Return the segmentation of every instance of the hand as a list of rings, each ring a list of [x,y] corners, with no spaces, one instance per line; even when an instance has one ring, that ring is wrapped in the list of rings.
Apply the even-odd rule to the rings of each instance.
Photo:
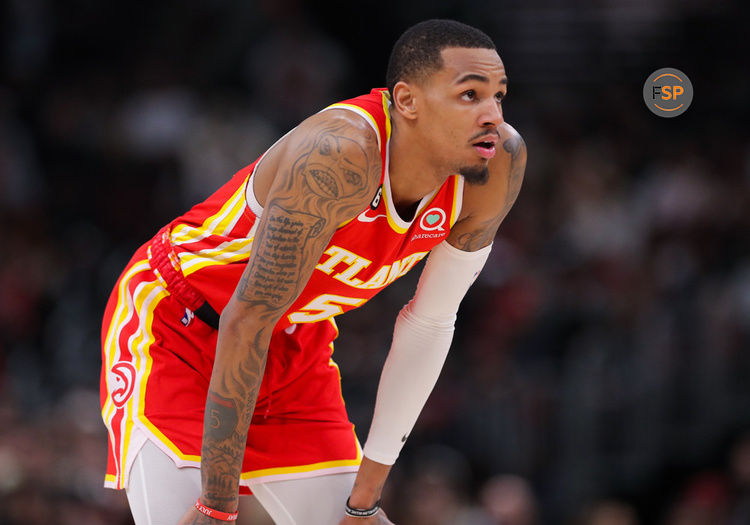
[[[227,522],[213,518],[207,516],[198,511],[195,507],[191,507],[183,516],[178,523],[178,525],[226,525]]]
[[[376,515],[368,518],[364,518],[345,516],[339,523],[339,525],[395,525],[388,518],[383,510],[381,508]]]

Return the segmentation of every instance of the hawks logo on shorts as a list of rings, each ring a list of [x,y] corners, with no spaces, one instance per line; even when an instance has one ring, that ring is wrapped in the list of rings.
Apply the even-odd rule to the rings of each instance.
[[[119,409],[123,407],[132,394],[134,387],[136,370],[132,363],[125,361],[120,361],[112,366],[108,380],[108,385],[111,399],[113,404]]]

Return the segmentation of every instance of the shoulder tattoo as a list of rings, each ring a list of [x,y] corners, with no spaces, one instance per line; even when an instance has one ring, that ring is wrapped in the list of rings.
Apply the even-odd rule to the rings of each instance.
[[[510,165],[507,180],[507,189],[504,203],[498,214],[491,218],[480,223],[474,230],[457,235],[455,246],[464,251],[476,251],[490,244],[494,238],[499,226],[514,204],[521,189],[526,163],[526,144],[518,133],[514,133],[503,142],[503,149],[510,154]]]

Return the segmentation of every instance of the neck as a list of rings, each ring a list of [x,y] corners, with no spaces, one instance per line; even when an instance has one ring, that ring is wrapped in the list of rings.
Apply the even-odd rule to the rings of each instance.
[[[444,183],[449,174],[440,174],[439,168],[429,161],[429,155],[424,152],[419,141],[407,139],[407,134],[393,121],[391,139],[389,149],[390,154],[389,165],[389,175],[392,195],[395,206],[399,209],[408,209],[427,195]]]

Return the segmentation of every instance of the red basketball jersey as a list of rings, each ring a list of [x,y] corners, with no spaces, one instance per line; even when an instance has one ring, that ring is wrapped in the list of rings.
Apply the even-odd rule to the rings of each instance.
[[[109,430],[110,446],[106,485],[115,488],[125,488],[133,460],[146,438],[155,443],[180,466],[199,466],[205,402],[216,346],[216,331],[201,323],[192,323],[188,307],[195,309],[205,300],[219,313],[225,307],[241,276],[252,251],[257,218],[246,196],[252,189],[252,174],[262,158],[239,172],[209,198],[166,226],[153,240],[140,248],[116,285],[106,309],[102,333],[104,367],[101,382],[102,416]],[[257,480],[284,479],[356,470],[362,455],[341,396],[339,372],[331,357],[337,330],[332,317],[359,306],[408,271],[448,234],[460,211],[464,179],[458,175],[450,176],[441,187],[422,199],[412,222],[401,220],[394,207],[388,175],[388,146],[391,132],[388,93],[383,89],[329,107],[353,111],[365,118],[376,131],[383,162],[380,187],[369,206],[337,229],[304,289],[275,327],[269,347],[268,359],[248,437],[240,482],[243,491]]]
[[[385,89],[377,89],[368,94],[327,107],[354,111],[365,118],[377,132],[383,163],[380,188],[369,206],[337,229],[304,290],[278,323],[276,330],[292,330],[291,326],[324,321],[363,304],[386,286],[405,274],[435,246],[447,236],[459,213],[463,189],[463,177],[456,175],[450,176],[442,186],[423,198],[412,221],[407,222],[400,218],[393,205],[388,174],[388,149],[391,127],[388,109],[389,97]],[[226,305],[240,278],[251,251],[257,219],[246,202],[247,185],[261,158],[239,172],[211,197],[171,223],[170,238],[184,276],[219,313]]]

